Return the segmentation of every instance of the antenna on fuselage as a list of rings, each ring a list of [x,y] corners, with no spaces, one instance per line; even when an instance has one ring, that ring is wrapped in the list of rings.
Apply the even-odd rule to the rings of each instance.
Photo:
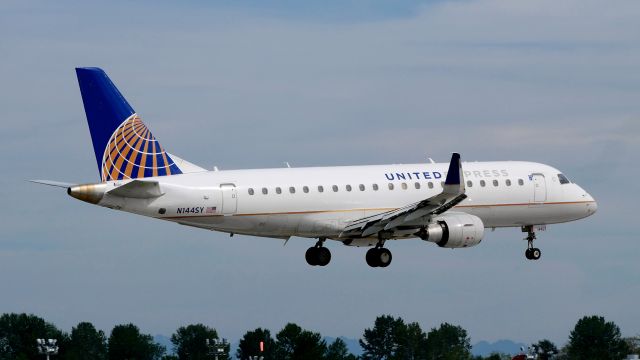
[[[214,166],[213,169],[213,171],[217,171],[215,172],[219,171],[219,168],[216,166]]]
[[[429,160],[431,164],[435,164],[435,161],[431,158],[429,156],[428,160]]]
[[[284,162],[284,163],[287,168],[291,168],[291,164],[290,166],[289,162]]]

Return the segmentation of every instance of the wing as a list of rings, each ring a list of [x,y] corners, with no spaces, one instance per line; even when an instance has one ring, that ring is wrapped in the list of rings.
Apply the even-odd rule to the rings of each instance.
[[[395,228],[409,224],[420,218],[432,215],[437,215],[443,213],[459,203],[466,198],[463,173],[461,169],[460,153],[453,153],[444,185],[443,191],[437,195],[397,209],[371,216],[356,220],[347,225],[339,237],[344,238],[349,238],[368,237],[382,231],[391,231]]]

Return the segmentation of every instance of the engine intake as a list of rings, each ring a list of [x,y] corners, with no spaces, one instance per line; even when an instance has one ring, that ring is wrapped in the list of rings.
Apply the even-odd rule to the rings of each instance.
[[[454,213],[450,214],[446,214],[433,218],[431,222],[416,234],[423,240],[436,243],[438,246],[446,248],[462,248],[474,246],[479,244],[483,238],[484,234],[484,226],[481,219],[476,216],[462,213]]]

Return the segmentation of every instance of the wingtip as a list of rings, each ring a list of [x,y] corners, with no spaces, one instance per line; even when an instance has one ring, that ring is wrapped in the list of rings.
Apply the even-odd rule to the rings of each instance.
[[[456,185],[461,184],[461,158],[460,153],[454,152],[453,151],[450,163],[445,182],[446,185]]]

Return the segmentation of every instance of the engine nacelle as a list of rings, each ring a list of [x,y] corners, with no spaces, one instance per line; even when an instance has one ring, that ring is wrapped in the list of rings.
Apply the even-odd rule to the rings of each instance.
[[[431,222],[422,230],[417,235],[423,240],[436,243],[438,246],[446,248],[461,248],[474,246],[479,244],[483,238],[484,234],[484,226],[481,219],[476,216],[462,213],[452,213],[450,214],[444,214],[433,218]]]

